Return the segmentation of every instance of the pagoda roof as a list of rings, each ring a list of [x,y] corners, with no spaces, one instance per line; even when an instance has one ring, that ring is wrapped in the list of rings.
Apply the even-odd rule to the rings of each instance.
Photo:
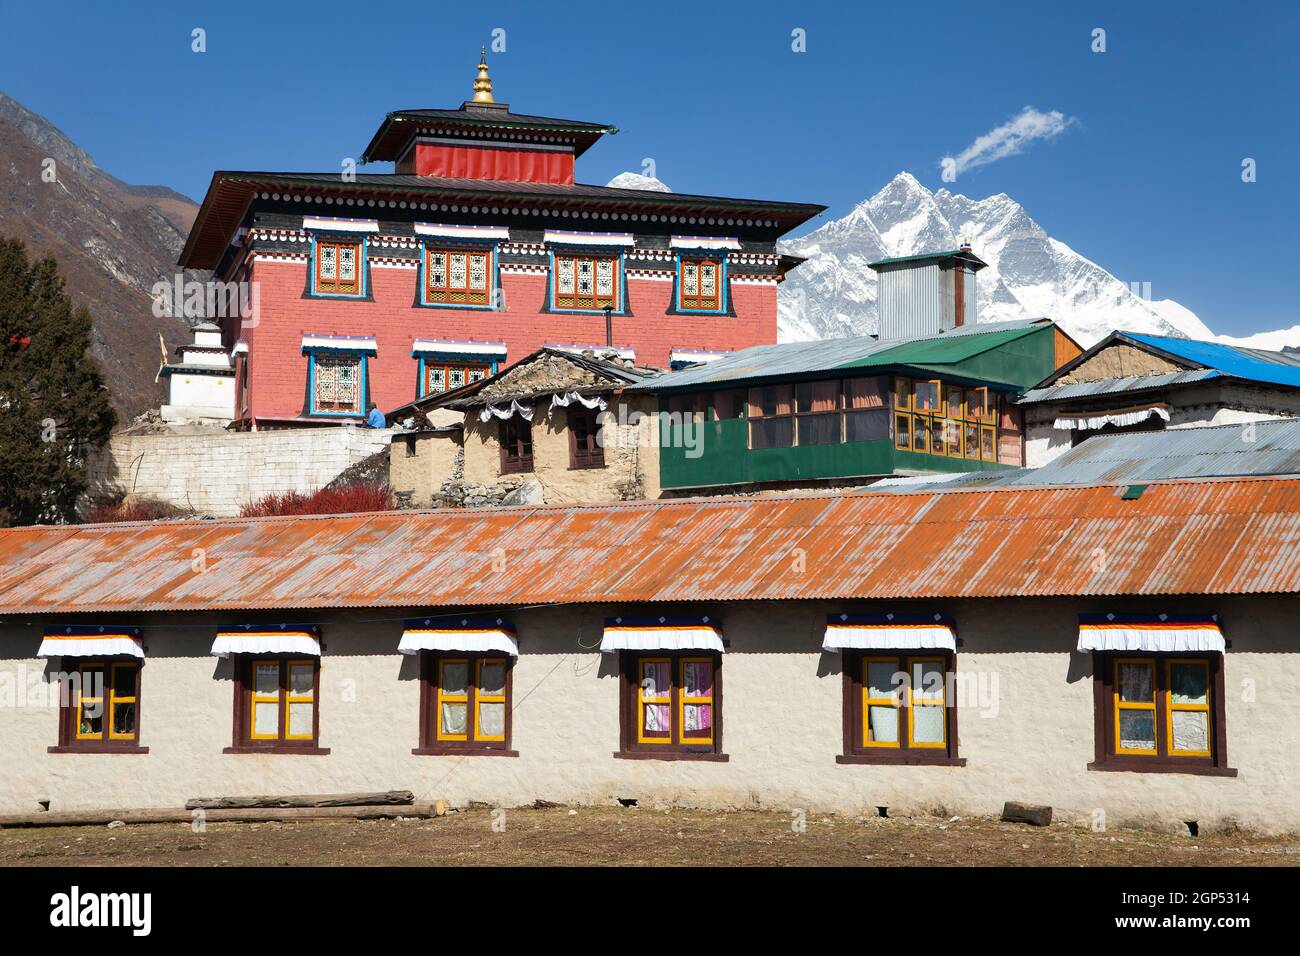
[[[565,134],[574,141],[575,156],[581,155],[605,133],[618,133],[614,125],[511,112],[507,104],[488,104],[465,102],[459,109],[419,109],[399,110],[388,113],[363,153],[361,162],[394,161],[401,157],[412,137],[422,128],[433,126],[454,127],[485,132],[511,130],[523,132],[531,131],[552,134]]]
[[[255,195],[266,189],[318,195],[343,195],[365,201],[372,198],[416,200],[446,199],[528,201],[559,207],[633,208],[660,211],[680,209],[696,214],[712,211],[773,219],[784,233],[826,210],[824,205],[652,191],[576,183],[564,184],[421,176],[413,174],[356,174],[353,180],[343,180],[338,172],[292,172],[216,171],[178,262],[184,268],[215,269]],[[326,207],[312,206],[318,211]]]

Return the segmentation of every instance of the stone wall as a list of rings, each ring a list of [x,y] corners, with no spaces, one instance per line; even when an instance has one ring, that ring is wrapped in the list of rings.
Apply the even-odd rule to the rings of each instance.
[[[427,508],[440,507],[443,502],[443,485],[456,477],[462,458],[460,439],[462,433],[457,429],[393,434],[390,447],[389,481],[393,494],[395,506],[399,508]]]
[[[378,452],[387,451],[392,430],[335,426],[318,428],[248,432],[230,432],[218,429],[195,430],[189,433],[155,433],[114,436],[105,450],[91,462],[89,500],[125,494],[157,498],[195,513],[220,517],[237,516],[244,504],[269,494],[290,491],[309,493],[324,486],[346,468]]]

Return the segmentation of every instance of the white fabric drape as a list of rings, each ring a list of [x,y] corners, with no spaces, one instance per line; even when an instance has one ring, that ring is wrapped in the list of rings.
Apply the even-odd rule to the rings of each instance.
[[[598,396],[586,397],[575,391],[564,395],[558,394],[552,395],[550,406],[546,415],[550,419],[556,407],[569,407],[576,402],[589,409],[597,409],[604,411],[607,407],[607,401],[602,397]]]
[[[1054,428],[1061,430],[1097,430],[1107,425],[1116,426],[1127,426],[1137,424],[1153,417],[1160,417],[1167,423],[1170,419],[1170,414],[1166,408],[1158,406],[1085,416],[1063,416],[1055,419]]]
[[[100,635],[88,634],[74,635],[44,635],[36,656],[43,658],[64,656],[69,657],[94,657],[127,656],[141,658],[145,657],[142,645],[138,640],[127,635],[113,634]]]
[[[224,658],[234,654],[294,654],[317,657],[321,655],[319,641],[313,634],[303,631],[222,631],[217,634],[210,652],[214,656]]]
[[[940,623],[919,625],[889,624],[846,624],[828,624],[824,633],[823,650],[832,651],[840,650],[939,649],[956,652],[956,636],[949,626]]]
[[[437,651],[458,651],[475,653],[490,652],[504,653],[512,657],[518,657],[517,639],[512,633],[500,628],[466,629],[428,627],[430,628],[408,628],[404,630],[398,646],[399,653],[414,654],[424,650]]]
[[[1219,625],[1210,622],[1187,624],[1162,624],[1153,621],[1150,625],[1129,623],[1117,624],[1080,624],[1077,650],[1082,651],[1107,651],[1164,653],[1191,652],[1225,653],[1226,643]]]
[[[600,645],[601,652],[609,653],[624,650],[704,650],[722,653],[724,649],[721,632],[718,628],[707,625],[675,626],[612,626],[605,627]]]
[[[533,418],[533,407],[521,405],[518,400],[512,399],[508,407],[497,406],[489,403],[480,411],[480,421],[487,422],[493,417],[504,420],[517,414],[525,420],[531,422]]]

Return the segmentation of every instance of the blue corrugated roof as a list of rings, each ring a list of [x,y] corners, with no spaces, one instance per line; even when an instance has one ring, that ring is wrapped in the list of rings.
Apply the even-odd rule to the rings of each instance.
[[[1135,333],[1123,333],[1129,338],[1190,362],[1216,369],[1226,375],[1242,379],[1300,388],[1300,358],[1285,353],[1251,349],[1211,342]]]

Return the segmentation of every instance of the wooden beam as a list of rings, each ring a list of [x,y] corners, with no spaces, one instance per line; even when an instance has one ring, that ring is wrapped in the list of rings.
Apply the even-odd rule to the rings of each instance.
[[[0,828],[91,826],[104,826],[117,820],[127,824],[188,823],[201,818],[205,823],[290,821],[322,818],[363,819],[381,819],[398,817],[427,818],[445,815],[446,808],[442,801],[413,803],[404,805],[311,807],[190,810],[164,808],[136,810],[51,812],[0,816]]]
[[[395,805],[409,805],[414,803],[414,794],[407,790],[393,791],[315,795],[264,796],[234,796],[207,798],[192,798],[186,802],[185,809],[233,809],[278,808],[333,807]]]

